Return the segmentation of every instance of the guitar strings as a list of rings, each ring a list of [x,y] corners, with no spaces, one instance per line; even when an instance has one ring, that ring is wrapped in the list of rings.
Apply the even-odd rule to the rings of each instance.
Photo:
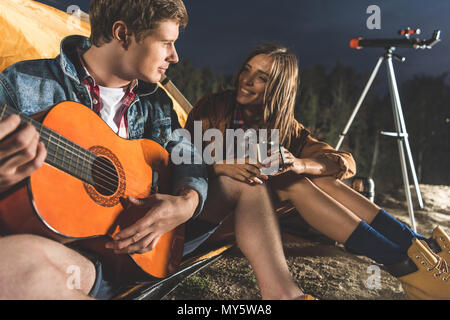
[[[40,134],[44,141],[47,140],[47,148],[51,153],[56,146],[55,152],[53,155],[53,160],[59,160],[64,168],[66,162],[64,155],[61,159],[57,150],[57,147],[65,151],[70,155],[71,160],[73,155],[76,161],[80,160],[82,166],[80,174],[82,179],[84,176],[87,181],[88,179],[88,172],[89,166],[93,169],[99,169],[95,172],[100,174],[99,180],[101,180],[108,185],[102,184],[101,186],[109,192],[114,193],[116,189],[116,185],[119,186],[115,182],[120,182],[120,178],[117,176],[116,171],[112,171],[105,166],[95,164],[94,160],[97,155],[71,142],[67,143],[65,138],[53,131],[41,125]],[[134,173],[130,172],[126,175],[131,179],[127,179],[128,184],[136,179]],[[57,140],[59,143],[51,142],[52,138]],[[138,192],[132,188],[127,188],[131,191]],[[86,174],[83,174],[83,168],[86,168]],[[76,150],[77,146],[80,150]],[[69,171],[70,169],[70,163],[69,165]]]
[[[72,155],[74,155],[76,160],[81,160],[81,163],[86,163],[86,158],[88,159],[87,164],[92,164],[91,168],[100,169],[96,172],[108,180],[102,179],[109,186],[102,185],[106,190],[114,194],[116,189],[116,181],[120,183],[120,178],[116,175],[116,170],[112,171],[110,167],[102,166],[95,164],[94,160],[97,155],[81,147],[41,124],[33,119],[26,117],[22,113],[18,113],[23,122],[29,122],[39,130],[39,133],[43,140],[47,139],[47,149],[51,152],[51,146],[55,146],[55,143],[51,141],[52,137],[58,141],[55,152],[53,156],[53,160],[59,160],[64,168],[65,158],[64,154],[62,159],[58,157],[58,147],[69,153],[70,157],[69,162],[69,170],[71,170],[70,163],[72,159]],[[4,104],[0,120],[3,119],[4,115],[8,115],[13,113],[17,114],[16,110],[12,109],[8,106]],[[127,179],[127,183],[135,180],[136,178],[132,172],[128,172],[127,176],[132,179]],[[83,176],[83,164],[81,170],[81,176]],[[138,192],[138,190],[131,189],[131,191]],[[44,133],[49,135],[45,137]],[[88,177],[86,171],[86,178]],[[80,149],[78,151],[76,147]],[[112,187],[113,189],[107,188]],[[87,170],[88,166],[86,166]],[[76,166],[75,170],[77,170]]]
[[[112,178],[99,171],[99,170],[94,172],[97,173],[95,180],[93,177],[93,173],[96,168],[102,169],[102,168],[83,160],[86,165],[81,168],[80,175],[81,179],[87,183],[95,186],[96,184],[112,194],[116,191],[121,179],[115,180],[118,182],[111,180]],[[57,155],[53,157],[53,160],[59,160],[64,168],[65,159],[60,157]],[[60,148],[63,149],[63,147]]]
[[[99,169],[95,173],[97,173],[96,178],[99,180],[95,181],[93,179],[91,183],[88,178],[86,182],[94,186],[96,181],[100,183],[96,184],[112,194],[116,192],[119,186],[122,181],[116,174],[115,167],[114,168],[96,165],[93,161],[89,162],[83,157],[78,157],[75,153],[75,156],[83,160],[87,165],[83,167],[86,168],[86,175],[81,172],[81,176],[88,177],[88,171],[94,176],[94,171],[91,171],[89,167],[95,169]],[[126,180],[128,185],[127,190],[136,193],[140,193],[142,190],[137,190],[134,186],[135,179],[132,173],[132,171],[128,171],[127,178]],[[58,152],[53,159],[60,160],[63,164],[68,162],[59,156]],[[87,154],[86,155],[90,160],[95,159],[96,155],[91,153],[91,155]],[[65,149],[63,146],[59,145],[61,149]],[[74,154],[74,153],[66,149],[70,153]],[[110,171],[109,169],[113,169],[115,171]],[[115,176],[118,179],[114,179]]]
[[[121,180],[116,174],[116,170],[112,171],[105,166],[95,164],[94,160],[97,155],[85,149],[79,147],[82,152],[79,154],[77,149],[71,145],[56,137],[57,140],[63,143],[56,145],[66,151],[71,155],[74,155],[75,159],[79,159],[83,162],[87,164],[84,168],[89,169],[89,165],[94,169],[99,169],[95,172],[100,174],[99,180],[105,183],[101,185],[103,188],[112,193],[115,193],[116,185],[118,186]],[[59,153],[57,151],[54,155],[53,159],[60,160],[64,167],[65,162],[67,163],[64,158],[59,157]],[[128,175],[127,182],[129,184],[136,179],[132,172],[128,172],[127,177]],[[127,188],[133,192],[138,192],[138,190],[134,190],[134,188]],[[87,178],[88,173],[86,169],[86,171],[85,177]],[[67,146],[73,150],[65,148]],[[51,146],[55,146],[54,142]],[[80,170],[83,171],[83,166]],[[52,148],[46,147],[50,150]],[[45,137],[42,133],[41,136]],[[49,139],[48,142],[52,143]],[[81,177],[83,174],[81,171]]]
[[[110,185],[114,185],[116,180],[120,180],[116,173],[114,165],[113,168],[96,164],[95,164],[94,160],[101,155],[95,154],[68,140],[57,133],[45,127],[41,127],[49,132],[41,132],[41,137],[47,139],[48,143],[48,149],[51,150],[51,146],[55,146],[55,142],[50,141],[52,137],[58,141],[55,148],[61,148],[70,155],[69,162],[69,171],[70,167],[71,160],[73,160],[72,155],[74,155],[76,161],[81,160],[81,164],[87,163],[86,169],[90,163],[91,167],[95,169],[99,169],[97,172],[101,174],[104,177],[109,180]],[[54,159],[60,160],[63,166],[64,166],[65,161],[66,163],[64,154],[62,159],[58,156],[59,154],[56,149],[54,156]],[[134,175],[130,171],[128,175],[131,179],[136,179]],[[81,174],[83,177],[83,164],[81,170]],[[49,133],[47,137],[43,134]],[[71,148],[69,149],[63,147],[65,146]],[[85,176],[87,177],[87,171]],[[109,170],[113,169],[114,171]]]
[[[111,180],[109,181],[114,181],[118,178],[115,172],[111,172],[105,167],[101,167],[95,164],[94,160],[95,160],[94,156],[98,156],[89,151],[82,148],[78,146],[80,150],[77,150],[76,145],[74,146],[62,140],[55,136],[50,134],[46,137],[42,132],[41,137],[48,142],[46,147],[49,151],[53,151],[51,146],[56,146],[53,156],[53,160],[60,160],[63,167],[65,166],[65,161],[66,157],[65,154],[61,157],[63,158],[58,157],[59,154],[57,150],[58,148],[64,151],[64,153],[68,152],[70,157],[68,161],[69,163],[69,170],[71,170],[71,166],[72,160],[74,160],[72,156],[74,155],[77,164],[74,169],[78,172],[78,160],[81,160],[80,163],[81,164],[80,175],[83,176],[83,169],[91,164],[93,168],[103,169],[103,173],[104,172],[108,174],[113,174],[109,176],[103,175]],[[58,141],[57,145],[51,141],[52,137]],[[68,146],[72,150],[64,148]],[[85,166],[82,164],[86,164]],[[87,178],[87,171],[86,176]]]

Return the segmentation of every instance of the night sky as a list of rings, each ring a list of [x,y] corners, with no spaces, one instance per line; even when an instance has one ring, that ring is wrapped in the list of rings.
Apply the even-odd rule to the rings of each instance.
[[[395,63],[395,70],[399,81],[407,79],[414,74],[423,73],[437,75],[450,70],[450,0],[386,0],[382,1],[352,0],[225,0],[184,0],[190,17],[189,25],[181,34],[176,44],[181,59],[187,58],[197,67],[209,66],[214,72],[224,74],[233,74],[249,51],[259,43],[268,41],[282,43],[290,48],[298,55],[301,69],[316,64],[321,64],[331,68],[338,62],[361,71],[369,72],[373,69],[379,56],[383,54],[384,49],[372,48],[357,50],[349,48],[349,40],[355,37],[372,38],[399,38],[397,31],[405,27],[420,28],[423,34],[416,36],[421,39],[429,39],[436,28],[442,31],[442,41],[430,50],[398,49],[397,53],[406,57],[405,63]],[[381,29],[368,30],[366,22],[372,14],[366,12],[369,5],[378,5],[381,11]],[[42,1],[64,10],[70,5],[78,5],[83,11],[88,11],[89,0],[74,1],[70,0],[46,0]],[[385,78],[384,67],[382,73]]]

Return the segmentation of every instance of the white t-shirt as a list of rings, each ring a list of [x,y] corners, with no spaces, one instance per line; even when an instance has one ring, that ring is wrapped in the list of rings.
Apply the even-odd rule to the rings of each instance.
[[[127,133],[124,126],[120,126],[122,120],[121,115],[121,108],[122,104],[121,102],[127,90],[123,88],[110,88],[99,86],[100,95],[103,105],[100,111],[100,116],[109,126],[113,131],[123,138],[127,138]]]

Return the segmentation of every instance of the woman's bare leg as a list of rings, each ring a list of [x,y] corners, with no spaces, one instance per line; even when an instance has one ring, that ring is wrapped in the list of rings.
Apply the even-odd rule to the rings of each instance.
[[[282,201],[290,200],[308,224],[320,232],[332,239],[341,243],[345,243],[348,238],[353,232],[361,221],[359,217],[350,210],[330,196],[315,184],[308,178],[301,176],[295,176],[290,174],[284,177],[280,176],[272,181],[272,187]]]
[[[339,180],[332,177],[311,177],[311,181],[321,189],[356,215],[367,223],[370,224],[380,210],[378,206]]]
[[[236,241],[240,249],[250,262],[256,277],[263,299],[288,299],[299,298],[303,293],[292,278],[285,258],[278,224],[268,190],[265,185],[257,185],[253,186],[222,176],[210,182],[210,192],[204,208],[201,214],[201,218],[212,222],[218,222],[234,211]]]

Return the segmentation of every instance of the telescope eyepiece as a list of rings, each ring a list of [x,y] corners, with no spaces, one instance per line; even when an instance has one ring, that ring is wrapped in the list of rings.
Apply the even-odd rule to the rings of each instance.
[[[410,38],[408,37],[414,34],[418,34],[417,35],[421,34],[421,29],[413,29],[409,27],[407,27],[407,28],[399,30],[398,33],[399,34],[406,37],[406,38]]]

